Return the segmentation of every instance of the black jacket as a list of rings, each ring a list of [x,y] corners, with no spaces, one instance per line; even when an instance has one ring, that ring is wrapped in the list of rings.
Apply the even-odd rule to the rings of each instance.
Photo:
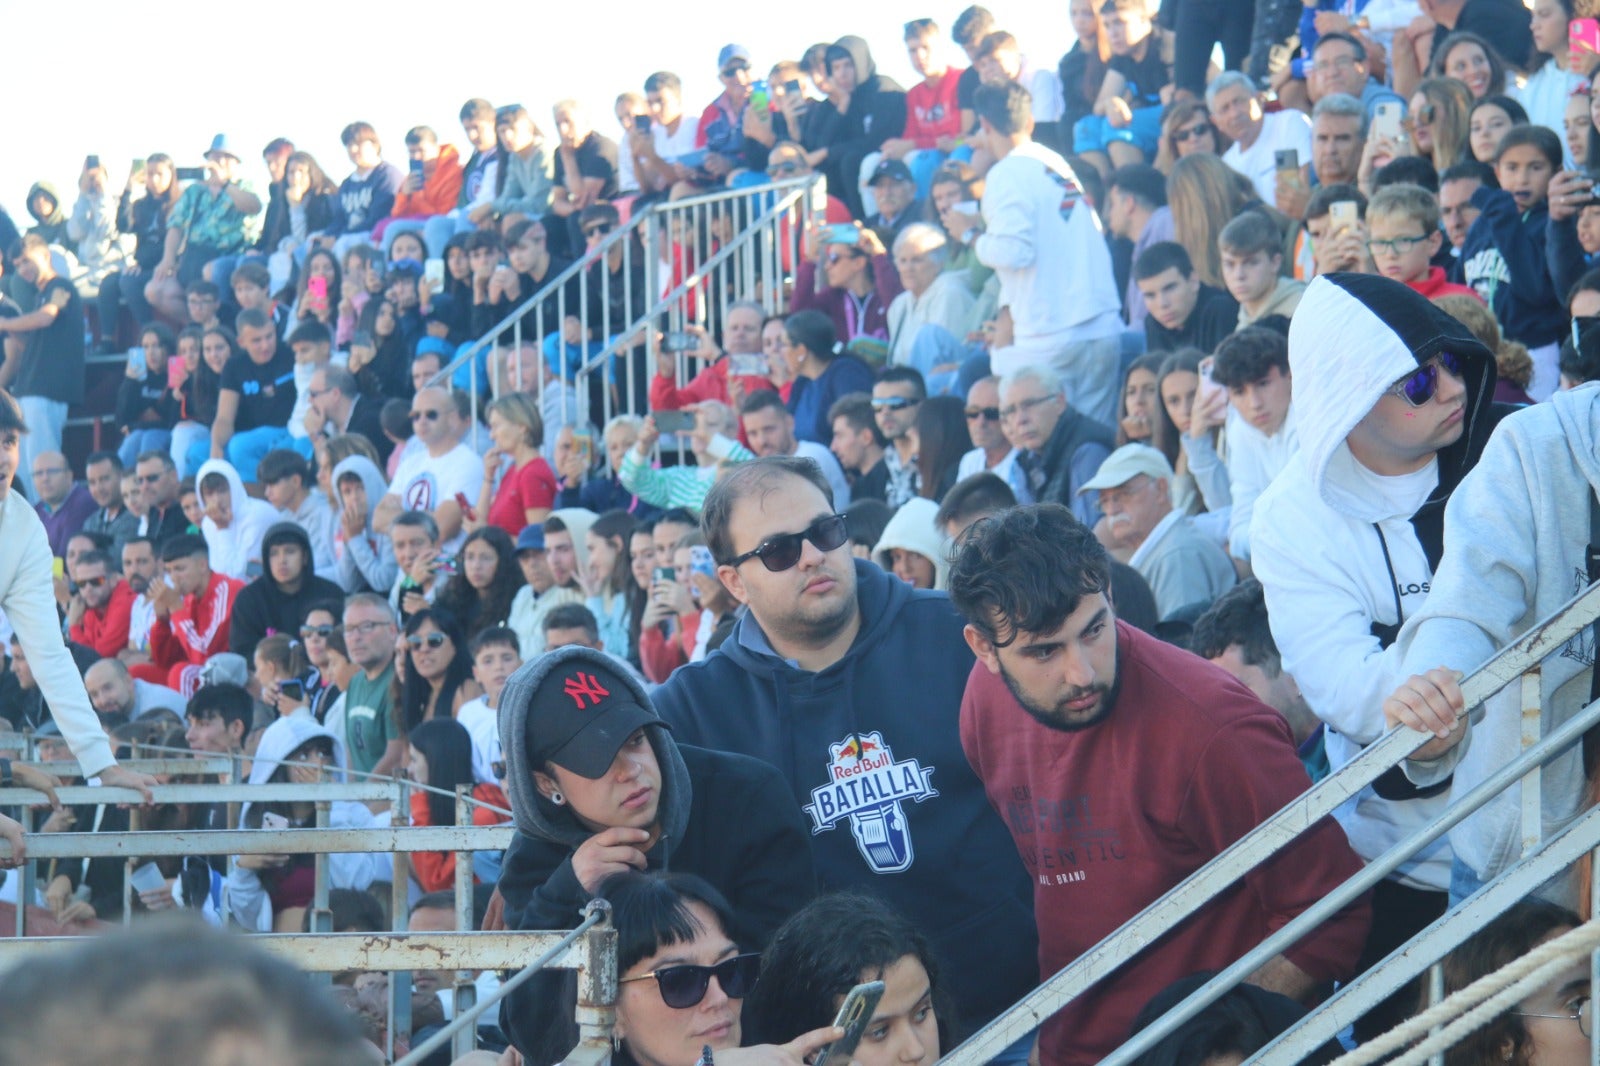
[[[313,554],[308,535],[297,523],[285,521],[274,524],[263,536],[262,553],[264,572],[239,592],[231,618],[229,650],[250,659],[257,643],[266,636],[277,633],[296,635],[312,605],[324,602],[343,603],[344,592],[338,585],[313,573]],[[305,563],[300,588],[294,593],[285,593],[272,576],[270,570],[270,553],[273,545],[293,542],[303,550]]]
[[[1194,347],[1207,354],[1214,352],[1218,344],[1237,329],[1238,304],[1227,292],[1202,284],[1195,305],[1188,318],[1179,330],[1170,330],[1160,324],[1153,316],[1147,315],[1144,320],[1147,352],[1171,352],[1183,347]]]
[[[360,393],[353,402],[350,420],[343,432],[351,434],[359,434],[367,439],[378,452],[380,468],[387,463],[394,448],[394,442],[383,432],[380,415],[385,402],[382,398]]]

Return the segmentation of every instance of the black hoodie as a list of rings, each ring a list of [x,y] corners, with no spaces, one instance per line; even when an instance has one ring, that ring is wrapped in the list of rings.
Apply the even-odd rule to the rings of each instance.
[[[828,157],[821,166],[832,192],[846,203],[856,217],[863,217],[858,186],[861,164],[867,155],[877,150],[886,139],[902,136],[907,120],[906,93],[895,81],[877,73],[867,43],[860,37],[846,35],[829,47],[826,54],[830,70],[834,60],[848,57],[854,62],[858,82],[843,113],[828,99],[810,108],[802,122],[801,139],[805,149],[828,148]]]
[[[263,573],[239,592],[231,618],[229,650],[250,659],[259,640],[276,632],[296,636],[311,605],[324,602],[343,603],[344,591],[336,584],[313,573],[313,553],[308,535],[296,522],[282,521],[271,526],[262,537]],[[300,586],[296,592],[285,592],[271,575],[270,558],[272,546],[291,542],[302,549],[304,561]]]

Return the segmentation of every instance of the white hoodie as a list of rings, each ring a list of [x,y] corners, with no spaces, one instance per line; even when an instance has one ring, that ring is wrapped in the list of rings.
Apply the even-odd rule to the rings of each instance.
[[[950,543],[934,522],[939,507],[932,500],[917,497],[902,505],[890,519],[872,551],[873,560],[886,572],[892,572],[892,550],[910,551],[923,556],[931,562],[935,571],[935,589],[946,590],[950,563]]]
[[[1288,341],[1300,451],[1257,500],[1250,538],[1253,567],[1264,588],[1272,632],[1285,670],[1293,676],[1311,708],[1328,725],[1326,751],[1335,770],[1384,733],[1381,704],[1401,674],[1398,649],[1385,649],[1370,627],[1399,625],[1396,603],[1407,618],[1421,609],[1432,579],[1431,564],[1411,520],[1439,487],[1439,459],[1411,475],[1383,478],[1356,461],[1345,439],[1393,384],[1445,346],[1466,358],[1481,402],[1468,410],[1486,409],[1494,381],[1492,356],[1459,325],[1399,283],[1375,276],[1335,274],[1313,281],[1292,322]],[[1387,801],[1368,788],[1335,812],[1355,850],[1369,861],[1445,809],[1447,796]],[[1451,849],[1442,839],[1400,868],[1397,878],[1413,887],[1442,891],[1449,887]],[[1455,449],[1445,452],[1456,469]]]
[[[196,475],[195,483],[197,490],[209,473],[218,473],[225,477],[229,483],[232,513],[229,527],[222,529],[209,517],[202,518],[201,529],[208,548],[208,557],[211,570],[226,576],[248,581],[261,572],[261,544],[266,530],[281,519],[277,510],[263,500],[254,499],[248,495],[236,470],[226,460],[212,459],[202,464]],[[251,563],[258,567],[254,573],[250,572]]]
[[[1589,496],[1600,483],[1600,385],[1588,384],[1506,417],[1485,448],[1481,459],[1450,499],[1445,518],[1446,550],[1426,605],[1404,628],[1396,646],[1403,654],[1402,678],[1442,665],[1469,673],[1587,586],[1585,555],[1590,536]],[[1518,684],[1489,702],[1484,716],[1461,744],[1435,763],[1407,763],[1407,775],[1420,784],[1432,784],[1455,770],[1453,792],[1464,795],[1521,749]],[[1520,856],[1520,789],[1514,786],[1450,833],[1455,853],[1484,879],[1492,878]],[[1588,629],[1545,659],[1541,676],[1541,734],[1547,735],[1586,707],[1596,650]],[[1581,746],[1576,745],[1544,768],[1541,778],[1545,837],[1561,829],[1584,808],[1584,781]]]

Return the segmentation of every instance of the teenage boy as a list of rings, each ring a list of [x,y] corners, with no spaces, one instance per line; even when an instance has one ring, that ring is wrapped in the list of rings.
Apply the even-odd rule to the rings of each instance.
[[[1430,299],[1455,294],[1478,296],[1476,290],[1448,282],[1443,268],[1432,264],[1444,240],[1440,224],[1439,201],[1435,195],[1419,185],[1403,183],[1384,187],[1375,194],[1367,207],[1368,248],[1377,273],[1402,282]]]
[[[469,216],[477,207],[490,204],[494,197],[500,160],[493,105],[484,98],[474,98],[465,102],[460,109],[459,118],[465,136],[473,151],[464,167],[458,196],[452,210],[446,214],[429,218],[423,226],[424,242],[428,249],[443,249],[449,238],[458,232],[468,232],[474,228]]]
[[[210,566],[206,541],[198,534],[185,534],[168,539],[161,551],[167,581],[152,584],[155,617],[150,636],[152,663],[134,668],[135,675],[191,696],[198,685],[200,670],[213,655],[228,650],[233,607],[245,582],[213,571]]]
[[[1292,413],[1292,385],[1287,342],[1282,334],[1260,327],[1250,327],[1233,334],[1218,347],[1212,369],[1213,380],[1228,391],[1229,409],[1226,420],[1228,445],[1227,474],[1233,502],[1228,525],[1228,548],[1234,559],[1250,559],[1249,535],[1255,501],[1299,449]],[[1198,457],[1203,475],[1212,469],[1217,453],[1210,436],[1185,438],[1193,458]]]
[[[279,341],[271,318],[261,309],[241,311],[238,318],[238,340],[245,354],[231,358],[223,369],[211,435],[210,459],[227,459],[246,483],[255,483],[260,457],[291,439],[287,426],[297,398],[294,386],[294,354]]]
[[[271,293],[271,279],[267,267],[257,263],[243,263],[230,275],[229,284],[238,310],[259,309],[271,317],[276,335],[282,337],[291,313],[291,307],[287,304],[279,305],[273,299]]]
[[[514,630],[506,626],[494,626],[477,633],[469,643],[473,677],[483,690],[483,695],[462,705],[455,716],[468,732],[472,742],[472,762],[475,781],[499,785],[501,776],[494,773],[493,764],[502,759],[498,719],[501,696],[508,680],[522,665],[519,638]]]
[[[335,255],[342,262],[346,248],[357,243],[366,243],[374,226],[391,214],[397,192],[404,177],[398,168],[382,159],[381,143],[373,126],[363,121],[348,124],[341,133],[341,140],[354,167],[353,171],[339,186],[339,209],[327,234],[340,238],[334,244]]]
[[[903,135],[885,140],[878,153],[869,153],[863,164],[863,174],[876,174],[880,159],[899,160],[909,167],[920,192],[926,192],[933,173],[954,149],[963,132],[958,95],[963,69],[949,66],[944,59],[944,37],[935,20],[922,18],[905,23],[904,40],[910,63],[922,80],[907,91],[907,117]],[[862,189],[863,202],[868,204],[870,189]]]
[[[19,279],[37,291],[35,310],[13,317],[0,317],[0,340],[5,343],[5,360],[0,366],[0,386],[10,390],[20,406],[29,431],[21,435],[20,463],[14,475],[27,491],[35,457],[43,453],[60,451],[69,405],[83,403],[85,374],[85,323],[81,298],[72,282],[54,272],[49,244],[36,234],[29,234],[20,242],[20,249],[12,258]]]
[[[1282,236],[1275,222],[1262,212],[1247,211],[1235,218],[1224,227],[1218,239],[1224,280],[1230,294],[1239,304],[1238,328],[1249,326],[1269,316],[1291,317],[1305,287],[1304,283],[1280,276],[1282,261]]]
[[[1214,351],[1217,345],[1238,327],[1239,305],[1227,292],[1205,285],[1195,271],[1187,251],[1177,242],[1165,241],[1150,246],[1134,260],[1133,280],[1144,307],[1143,326],[1148,352],[1170,352],[1182,347],[1193,347],[1205,352]]]
[[[388,224],[383,225],[384,249],[401,232],[422,230],[427,219],[448,214],[458,203],[463,180],[463,170],[457,149],[451,144],[440,145],[436,133],[429,126],[416,126],[406,132],[405,141],[409,162],[409,171],[396,190]]]
[[[1153,158],[1159,145],[1164,91],[1171,81],[1171,69],[1163,59],[1161,43],[1154,30],[1153,9],[1147,0],[1107,0],[1098,7],[1107,46],[1112,54],[1091,114],[1077,121],[1072,132],[1073,152],[1097,164],[1121,168]]]

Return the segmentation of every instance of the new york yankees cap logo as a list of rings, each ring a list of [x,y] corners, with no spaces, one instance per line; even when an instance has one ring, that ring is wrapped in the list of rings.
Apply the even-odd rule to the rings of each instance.
[[[599,779],[607,773],[624,743],[638,730],[647,726],[665,726],[648,702],[622,674],[623,668],[603,651],[573,647],[560,650],[560,659],[540,681],[529,702],[527,746],[536,767],[548,761],[589,779]]]

